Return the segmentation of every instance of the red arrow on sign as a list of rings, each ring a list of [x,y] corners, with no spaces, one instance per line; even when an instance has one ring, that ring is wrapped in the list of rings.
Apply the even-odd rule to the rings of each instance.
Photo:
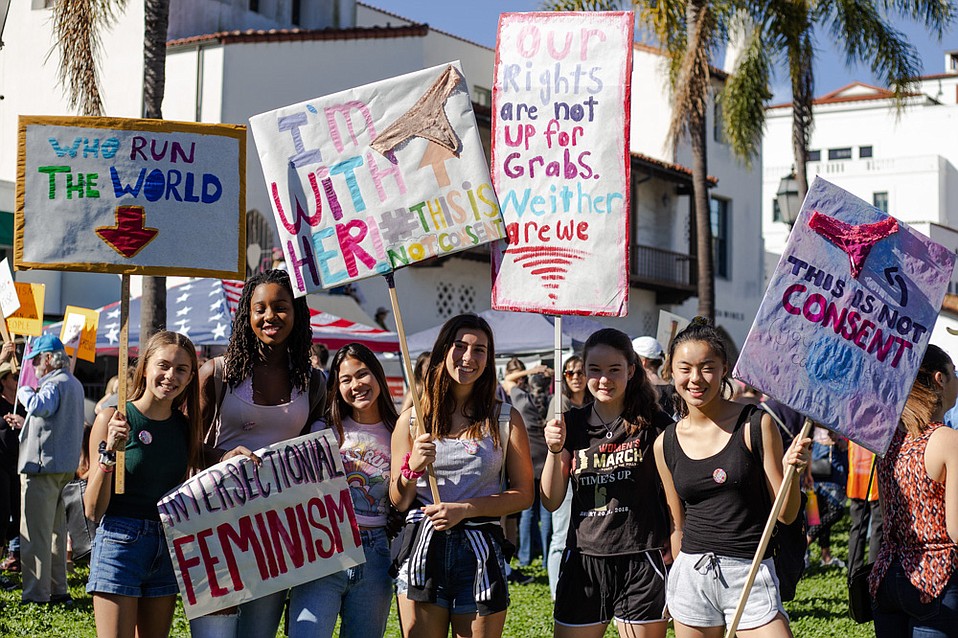
[[[96,234],[118,253],[127,258],[132,258],[156,237],[159,229],[145,226],[145,209],[141,206],[120,206],[116,207],[115,213],[116,219],[116,225],[99,227],[95,229]]]

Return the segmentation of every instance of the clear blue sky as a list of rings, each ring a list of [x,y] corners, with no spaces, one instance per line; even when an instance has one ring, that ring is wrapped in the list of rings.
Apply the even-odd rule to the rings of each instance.
[[[475,0],[468,2],[461,0],[361,0],[367,3],[419,22],[425,22],[434,27],[491,47],[495,46],[497,22],[500,12],[539,10],[540,0]],[[832,47],[830,34],[821,33],[817,39],[815,73],[816,88],[815,95],[820,96],[854,81],[860,81],[871,84],[878,84],[869,67],[859,64],[847,67],[843,56]],[[958,26],[953,26],[939,43],[914,23],[902,22],[895,26],[908,36],[917,49],[922,60],[924,74],[936,74],[944,72],[944,51],[958,50]],[[774,83],[775,103],[790,99],[787,74],[784,68],[777,72]]]

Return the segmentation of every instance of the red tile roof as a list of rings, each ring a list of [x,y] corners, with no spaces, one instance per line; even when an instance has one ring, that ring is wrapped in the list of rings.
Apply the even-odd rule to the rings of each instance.
[[[667,54],[663,48],[639,42],[633,42],[633,49],[665,57]],[[712,76],[717,79],[724,80],[728,78],[729,74],[723,70],[710,64],[709,66]]]
[[[894,99],[894,92],[888,89],[867,84],[860,82],[853,82],[849,84],[813,100],[813,105],[823,105],[867,101]],[[847,95],[841,95],[844,91],[857,86],[865,87],[872,90],[872,93]],[[769,106],[768,109],[775,109],[792,108],[792,103],[790,102]],[[910,92],[903,94],[907,97],[913,97],[922,96],[925,94],[918,92]]]
[[[631,157],[639,161],[681,176],[691,178],[692,174],[692,170],[682,165],[668,162],[633,151],[630,153]],[[708,176],[706,180],[713,186],[717,185],[718,179],[713,176]]]
[[[429,27],[423,23],[399,27],[379,27],[308,30],[295,28],[291,29],[249,30],[241,31],[237,30],[192,36],[168,41],[166,46],[171,47],[212,42],[221,44],[275,42],[324,41],[380,39],[410,37],[423,37],[429,32]]]

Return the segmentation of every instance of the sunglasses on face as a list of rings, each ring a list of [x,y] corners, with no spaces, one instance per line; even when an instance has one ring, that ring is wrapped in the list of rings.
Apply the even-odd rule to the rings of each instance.
[[[567,370],[562,373],[567,379],[571,379],[577,377],[584,377],[584,372],[581,370]]]

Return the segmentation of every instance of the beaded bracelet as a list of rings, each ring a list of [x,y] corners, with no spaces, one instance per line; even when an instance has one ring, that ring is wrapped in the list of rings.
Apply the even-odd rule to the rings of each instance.
[[[425,470],[415,471],[411,470],[409,463],[411,452],[407,452],[404,457],[401,469],[401,475],[408,480],[413,481],[417,480],[425,474]]]

